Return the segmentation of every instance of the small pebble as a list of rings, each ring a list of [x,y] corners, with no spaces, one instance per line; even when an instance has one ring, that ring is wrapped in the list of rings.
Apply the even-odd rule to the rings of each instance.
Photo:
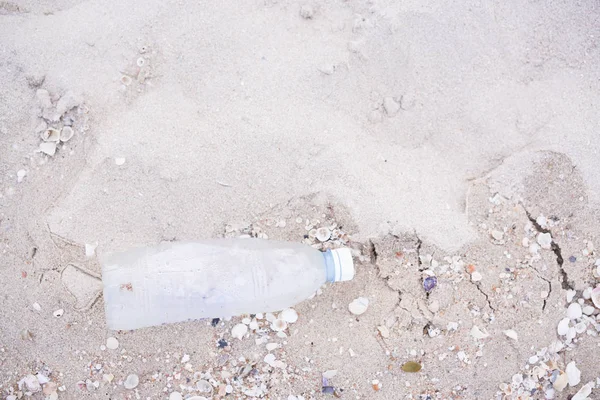
[[[310,5],[306,4],[302,6],[301,7],[300,12],[300,16],[305,19],[312,19],[314,16],[314,8]]]
[[[569,325],[570,319],[568,318],[564,318],[558,323],[557,330],[558,335],[563,336],[567,334],[569,329]]]
[[[363,297],[359,297],[351,302],[349,305],[349,310],[352,314],[356,315],[360,315],[364,313],[367,309],[369,304],[369,300],[367,298]]]
[[[125,389],[131,390],[137,387],[139,383],[139,377],[135,374],[129,374],[124,382],[124,385]]]
[[[119,340],[114,337],[108,337],[106,341],[106,348],[112,350],[116,350],[119,346]]]
[[[491,233],[492,238],[498,241],[500,241],[503,239],[504,233],[501,231],[497,230],[493,230]]]
[[[288,328],[286,327],[288,326],[286,321],[283,320],[278,318],[278,319],[273,320],[273,321],[271,324],[271,328],[273,331],[280,332],[281,332]]]
[[[61,317],[64,313],[64,309],[59,309],[53,312],[54,317]]]
[[[550,234],[551,233],[539,233],[537,237],[537,243],[544,249],[551,249],[552,242],[552,238]]]
[[[482,274],[477,271],[473,271],[473,273],[471,275],[471,280],[474,282],[478,282],[482,280]]]
[[[423,284],[424,290],[427,292],[429,292],[434,289],[437,285],[437,278],[434,276],[429,276],[424,279]]]
[[[581,372],[576,366],[574,361],[571,361],[571,362],[567,364],[565,371],[567,375],[568,379],[569,386],[573,387],[579,384],[581,379]]]
[[[41,311],[41,305],[40,307],[39,303],[35,302],[37,303],[33,303],[33,308],[37,311]]]
[[[330,239],[331,235],[331,231],[327,228],[325,227],[323,227],[316,230],[316,234],[315,236],[320,242],[324,242]]]
[[[115,158],[115,163],[118,167],[119,166],[123,165],[126,161],[126,159],[124,158]]]
[[[573,263],[577,261],[575,260],[577,260],[575,256],[570,256],[569,259],[570,262]]]
[[[91,258],[94,257],[96,248],[97,248],[97,244],[87,244],[86,242],[85,247],[85,254],[87,258]]]

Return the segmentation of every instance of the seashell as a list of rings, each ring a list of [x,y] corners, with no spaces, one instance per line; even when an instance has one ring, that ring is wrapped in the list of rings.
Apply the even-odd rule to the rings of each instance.
[[[567,386],[568,382],[568,377],[566,373],[561,373],[556,379],[553,384],[553,388],[558,391],[562,391]]]
[[[123,75],[120,80],[120,81],[123,85],[128,86],[132,83],[132,78],[127,75]]]
[[[56,153],[56,149],[57,145],[56,142],[44,142],[39,144],[39,151],[50,156],[52,156]]]
[[[41,139],[45,142],[59,142],[60,138],[60,131],[56,129],[52,128],[49,128],[41,133],[40,135]]]
[[[600,308],[600,286],[597,286],[597,287],[593,289],[591,295],[591,299],[593,303],[596,308]]]
[[[248,330],[248,326],[242,323],[235,325],[232,329],[231,334],[233,338],[238,338],[236,339],[242,340],[242,339],[247,332]]]
[[[64,313],[64,309],[59,309],[53,312],[54,317],[58,317],[57,318],[61,317]]]
[[[295,323],[298,319],[298,315],[296,311],[293,309],[289,308],[282,311],[279,316],[279,319],[281,319],[288,323]]]
[[[514,341],[518,340],[518,335],[516,331],[512,330],[506,330],[505,329],[504,334],[511,339],[516,340]]]
[[[323,242],[324,242],[330,239],[331,237],[331,231],[326,227],[322,227],[318,229],[317,228],[315,236],[318,241]]]
[[[135,374],[129,374],[124,382],[124,385],[125,389],[131,390],[137,387],[139,383],[139,377]]]
[[[489,337],[489,333],[487,331],[483,330],[481,330],[478,326],[474,325],[471,330],[470,333],[475,339],[483,339]]]
[[[212,393],[213,389],[213,386],[206,380],[198,380],[200,381],[196,382],[196,387],[199,392],[206,393]]]
[[[369,304],[369,300],[367,298],[363,297],[359,297],[351,302],[349,305],[349,310],[352,314],[356,315],[360,315],[364,313],[367,309]]]
[[[558,323],[557,330],[558,335],[563,336],[567,334],[569,329],[569,325],[570,319],[568,318],[564,318]]]
[[[63,142],[68,142],[74,135],[74,129],[69,126],[64,126],[61,131],[60,134],[60,141]]]
[[[114,337],[108,337],[106,341],[106,347],[111,350],[114,350],[118,348],[119,347],[119,343],[117,339]]]
[[[275,319],[271,324],[271,329],[277,332],[280,332],[285,330],[286,328],[287,330],[287,322],[281,319]]]
[[[568,380],[569,386],[573,387],[579,384],[581,379],[581,372],[576,366],[574,361],[570,361],[572,362],[568,363],[565,369],[565,372],[568,378]]]
[[[571,303],[568,308],[567,311],[567,317],[572,320],[579,319],[582,315],[582,308],[580,304],[578,303]]]

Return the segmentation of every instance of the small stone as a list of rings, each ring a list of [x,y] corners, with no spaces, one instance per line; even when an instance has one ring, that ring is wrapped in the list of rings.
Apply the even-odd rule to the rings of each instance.
[[[582,308],[582,309],[583,314],[590,316],[591,315],[595,312],[595,308],[593,306],[587,305]]]
[[[389,330],[386,326],[382,325],[380,326],[377,327],[377,328],[380,334],[383,338],[389,338],[390,334]]]
[[[180,392],[174,391],[176,392],[172,392],[169,396],[169,400],[182,400],[183,398],[182,394]]]
[[[432,291],[437,285],[437,278],[434,276],[429,276],[425,278],[423,282],[423,286],[425,291],[428,292]]]
[[[539,361],[539,357],[535,355],[533,356],[531,356],[528,360],[529,364],[533,365],[537,363]]]
[[[383,100],[383,106],[386,113],[389,117],[392,117],[396,115],[400,109],[400,105],[394,98],[390,97],[385,97]]]
[[[180,361],[183,364],[187,363],[190,359],[190,355],[186,354],[184,354]]]
[[[577,261],[576,257],[574,256],[570,256],[569,259],[570,262],[573,263]]]
[[[600,286],[598,286],[592,290],[591,295],[591,299],[593,303],[596,308],[600,308]]]
[[[296,311],[293,309],[289,308],[284,310],[280,313],[279,318],[283,320],[288,323],[295,323],[298,319],[298,315]]]
[[[268,364],[270,366],[274,366],[276,359],[275,355],[271,353],[268,353],[264,358],[264,362]]]
[[[242,323],[235,325],[232,329],[231,334],[233,338],[236,338],[240,340],[245,336],[248,331],[248,326]]]
[[[493,230],[491,233],[492,238],[497,241],[499,241],[503,240],[504,233],[501,231],[497,230]]]
[[[356,315],[360,315],[364,313],[367,309],[369,304],[369,300],[367,298],[363,297],[359,297],[351,302],[349,305],[349,310],[352,314]]]
[[[41,311],[41,305],[40,307],[39,303],[35,302],[32,306],[33,306],[34,310],[39,311]]]
[[[571,303],[573,300],[576,294],[576,291],[574,290],[567,290],[566,293],[566,299],[567,303]]]
[[[511,339],[516,340],[514,341],[518,340],[518,335],[516,331],[512,330],[506,330],[505,329],[504,334]]]
[[[103,374],[103,380],[109,383],[113,382],[114,376],[113,374]]]
[[[564,318],[558,323],[557,330],[558,335],[562,336],[567,335],[569,328],[569,324],[570,320],[567,316],[567,318]]]
[[[126,159],[124,158],[118,157],[120,158],[115,158],[115,163],[118,167],[119,166],[123,165],[126,161]]]
[[[54,156],[56,152],[57,143],[55,142],[41,142],[39,146],[39,151],[50,156]]]
[[[478,282],[482,280],[482,274],[477,271],[473,271],[471,275],[471,280],[474,282]]]
[[[576,366],[574,361],[571,361],[571,362],[567,364],[565,371],[566,375],[567,374],[569,386],[573,387],[579,384],[581,379],[581,372]]]
[[[567,311],[567,315],[569,319],[574,320],[580,318],[582,315],[582,308],[580,304],[578,303],[571,303],[568,308]]]
[[[129,374],[124,382],[124,385],[125,389],[131,390],[137,387],[139,383],[139,379],[138,375],[134,374]]]
[[[593,288],[591,287],[587,287],[587,288],[583,290],[582,295],[583,298],[587,300],[591,299],[591,296]]]
[[[539,233],[537,237],[537,243],[544,249],[551,249],[552,242],[552,238],[550,233]]]
[[[59,309],[53,312],[54,317],[58,317],[57,318],[61,317],[64,313],[64,309]]]
[[[324,242],[330,239],[331,237],[331,232],[328,228],[324,227],[322,227],[318,229],[317,228],[315,237],[321,242]]]
[[[114,337],[108,337],[106,341],[106,348],[110,349],[111,350],[116,350],[119,346],[119,341]]]
[[[301,17],[305,19],[312,19],[314,16],[314,8],[310,5],[306,4],[301,6],[300,12],[299,12]]]

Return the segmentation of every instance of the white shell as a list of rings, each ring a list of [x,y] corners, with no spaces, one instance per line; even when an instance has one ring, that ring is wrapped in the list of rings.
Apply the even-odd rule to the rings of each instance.
[[[40,135],[41,139],[45,142],[58,142],[60,139],[60,131],[54,128],[50,128],[43,131]]]
[[[132,374],[128,375],[124,383],[124,387],[129,390],[133,389],[137,387],[139,383],[139,377],[135,374]]]
[[[568,378],[568,382],[571,387],[578,385],[580,383],[581,373],[579,369],[576,366],[574,361],[571,361],[571,362],[567,364],[565,371],[566,373]]]
[[[233,338],[236,338],[240,340],[247,334],[248,328],[246,324],[241,323],[236,325],[232,328],[231,334]]]
[[[582,308],[580,304],[576,303],[571,303],[568,308],[567,311],[567,316],[572,320],[579,319],[582,315]]]
[[[69,126],[64,126],[61,131],[60,134],[60,141],[62,142],[66,142],[70,140],[72,138],[74,134],[74,129]]]
[[[321,242],[325,242],[331,238],[331,231],[326,227],[322,227],[318,229],[317,228],[315,237]]]
[[[57,146],[56,142],[41,142],[39,146],[39,151],[46,154],[50,156],[53,156],[56,152],[56,148]]]
[[[600,308],[600,286],[597,286],[597,287],[593,289],[591,295],[591,299],[593,303],[596,308]]]
[[[271,324],[271,329],[277,332],[280,332],[285,330],[286,328],[287,330],[287,322],[281,319],[275,319]]]
[[[568,378],[567,374],[564,373],[558,376],[553,384],[554,389],[555,389],[559,391],[565,390],[564,389],[568,383]]]
[[[587,397],[591,394],[592,390],[595,386],[593,381],[591,381],[586,384],[580,388],[580,390],[570,399],[573,400],[585,400],[589,398]]]
[[[482,274],[477,271],[474,271],[471,275],[471,279],[473,282],[477,282],[482,280]]]
[[[277,343],[268,343],[266,346],[267,351],[272,351],[278,348],[279,346],[279,344]]]
[[[351,302],[348,307],[350,312],[355,315],[360,315],[364,313],[367,309],[369,304],[369,300],[367,298],[363,297],[359,297]]]
[[[279,318],[283,320],[288,323],[295,323],[298,319],[298,315],[296,311],[293,309],[289,308],[284,310],[280,313]]]
[[[569,329],[569,325],[570,319],[568,318],[563,318],[559,323],[557,327],[557,334],[563,336],[567,334]]]
[[[178,392],[174,391],[176,392],[172,392],[169,396],[169,400],[182,400],[183,398],[182,394]]]
[[[119,341],[114,337],[108,337],[106,341],[106,348],[113,350],[117,349],[119,346]]]
[[[489,333],[486,332],[488,331],[482,330],[478,327],[479,326],[474,325],[471,330],[470,333],[475,339],[483,339],[489,337]]]
[[[54,310],[53,315],[58,318],[59,317],[61,317],[64,313],[64,309],[59,309],[55,311]]]
[[[196,386],[197,390],[203,393],[212,393],[213,389],[213,386],[206,380],[199,380],[196,384]]]
[[[516,340],[518,340],[518,335],[516,331],[512,330],[506,330],[505,329],[504,334],[511,339]]]

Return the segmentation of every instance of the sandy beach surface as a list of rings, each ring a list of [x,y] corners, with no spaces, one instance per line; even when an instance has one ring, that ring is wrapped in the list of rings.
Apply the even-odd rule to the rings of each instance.
[[[369,399],[599,399],[600,289],[593,290],[600,281],[600,50],[600,5],[595,1],[355,1],[288,1],[268,0],[199,2],[60,0],[14,0],[0,4],[0,399]],[[319,249],[351,247],[358,272],[351,282],[330,284],[283,316],[276,313],[182,323],[133,331],[109,331],[104,323],[100,255],[162,242],[242,235],[306,243]],[[327,228],[332,236],[323,242],[314,235],[317,228]],[[283,329],[272,321],[276,318],[290,319]],[[369,306],[358,316],[355,302]]]

